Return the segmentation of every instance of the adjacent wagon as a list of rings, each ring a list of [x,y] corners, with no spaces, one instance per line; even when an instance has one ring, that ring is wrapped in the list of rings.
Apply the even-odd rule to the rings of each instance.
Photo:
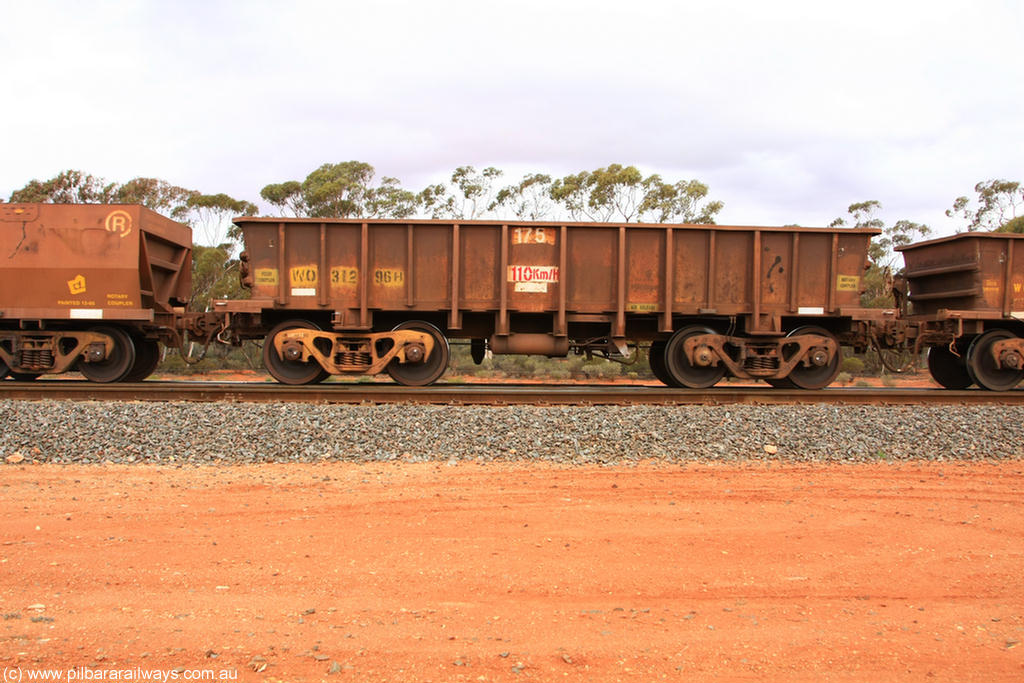
[[[900,249],[904,258],[908,305],[902,318],[918,336],[917,347],[928,349],[928,367],[934,379],[946,388],[961,389],[974,384],[993,390],[1009,390],[1024,378],[1024,235],[1004,233],[966,233],[909,245]]]
[[[29,204],[0,204],[0,378],[9,374],[20,380],[32,379],[43,373],[57,373],[76,369],[93,381],[141,380],[152,373],[160,359],[158,342],[173,343],[175,324],[189,301],[191,280],[191,229],[140,206]]]

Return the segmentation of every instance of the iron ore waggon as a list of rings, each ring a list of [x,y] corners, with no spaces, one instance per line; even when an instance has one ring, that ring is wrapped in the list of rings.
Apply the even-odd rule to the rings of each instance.
[[[1005,233],[966,233],[919,243],[900,248],[905,262],[906,293],[900,317],[915,338],[915,349],[928,348],[928,367],[933,378],[945,388],[962,389],[974,384],[986,389],[1001,391],[1013,389],[1024,377],[1024,235]]]
[[[175,347],[179,338],[178,327],[191,293],[191,229],[145,208],[133,205],[0,204],[0,378],[10,374],[16,379],[31,380],[42,374],[76,370],[95,382],[138,381],[150,375],[160,360],[159,342]]]
[[[865,309],[859,304],[872,229],[639,224],[236,218],[243,233],[242,280],[253,291],[250,299],[217,301],[213,312],[190,311],[191,229],[136,205],[0,204],[0,375],[22,380],[75,369],[96,382],[137,381],[149,376],[159,361],[159,344],[182,348],[186,338],[233,343],[261,339],[266,369],[279,381],[291,384],[315,383],[333,374],[388,374],[401,384],[422,385],[436,381],[449,365],[449,340],[466,340],[477,363],[488,353],[560,356],[579,352],[629,363],[644,346],[655,376],[670,386],[706,388],[727,376],[762,379],[775,386],[824,387],[838,372],[841,347],[908,350],[913,357],[927,349],[930,373],[945,388],[1011,389],[1024,377],[1024,235],[972,233],[901,247],[907,270],[896,284],[896,309]]]
[[[876,315],[859,307],[869,242],[877,230],[750,227],[698,225],[238,218],[245,242],[243,282],[253,290],[251,299],[216,302],[234,339],[264,339],[264,364],[275,379],[290,384],[315,383],[334,373],[372,374],[386,370],[400,384],[421,385],[437,381],[449,362],[449,339],[468,339],[477,363],[486,352],[564,356],[571,352],[596,354],[623,361],[632,356],[639,344],[648,344],[653,373],[667,385],[706,388],[728,375],[810,388],[826,387],[838,373],[841,344],[866,345],[866,319]]]

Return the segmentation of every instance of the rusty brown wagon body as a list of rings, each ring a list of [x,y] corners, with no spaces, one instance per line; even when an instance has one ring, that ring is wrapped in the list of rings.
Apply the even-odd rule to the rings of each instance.
[[[1005,233],[966,233],[910,245],[899,249],[904,259],[908,302],[902,318],[917,335],[918,348],[929,348],[928,365],[933,377],[947,388],[965,388],[972,384],[994,390],[1006,390],[1014,387],[1024,376],[1024,286],[1024,235]]]
[[[649,342],[652,368],[666,384],[707,387],[726,374],[815,387],[832,381],[838,366],[838,343],[862,341],[860,297],[869,241],[876,230],[641,224],[532,223],[248,218],[235,219],[245,236],[245,283],[253,289],[250,300],[217,302],[238,339],[266,336],[265,359],[272,374],[283,382],[316,382],[328,373],[373,373],[385,369],[400,382],[417,384],[433,382],[445,369],[449,337],[471,340],[475,360],[486,351],[564,356],[571,351],[626,356],[631,345]]]
[[[137,205],[0,204],[0,377],[9,373],[20,379],[30,379],[42,374],[78,369],[95,382],[141,379],[151,373],[159,359],[158,340],[167,341],[191,293],[191,229]]]

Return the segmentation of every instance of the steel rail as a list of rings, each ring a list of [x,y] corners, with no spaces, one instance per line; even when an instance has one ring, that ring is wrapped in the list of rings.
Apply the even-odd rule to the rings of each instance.
[[[693,390],[643,385],[485,384],[441,383],[425,387],[411,387],[380,383],[332,383],[293,387],[274,383],[242,382],[152,381],[138,383],[98,384],[80,380],[42,380],[34,382],[0,381],[0,399],[21,400],[239,402],[288,402],[328,404],[379,404],[406,403],[456,405],[727,405],[732,404],[793,405],[822,403],[839,405],[1024,404],[1024,390],[997,392],[975,389],[960,391],[933,389],[835,387],[814,391],[751,386],[733,387],[723,386],[705,390]]]

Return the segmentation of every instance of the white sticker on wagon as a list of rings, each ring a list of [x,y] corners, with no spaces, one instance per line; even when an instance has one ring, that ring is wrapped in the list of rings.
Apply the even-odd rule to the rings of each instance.
[[[72,319],[103,319],[103,309],[73,309],[75,308],[69,310],[69,317]]]
[[[1015,319],[1022,320],[1024,320],[1024,311],[1012,311],[1010,315]]]
[[[291,290],[291,296],[316,296],[316,288],[294,288],[294,286]]]
[[[508,265],[507,282],[528,282],[555,283],[559,282],[559,268],[556,266],[540,266]]]
[[[823,307],[799,307],[797,311],[798,315],[823,315],[825,311]]]
[[[547,282],[516,282],[514,286],[514,292],[540,293],[548,293]]]

